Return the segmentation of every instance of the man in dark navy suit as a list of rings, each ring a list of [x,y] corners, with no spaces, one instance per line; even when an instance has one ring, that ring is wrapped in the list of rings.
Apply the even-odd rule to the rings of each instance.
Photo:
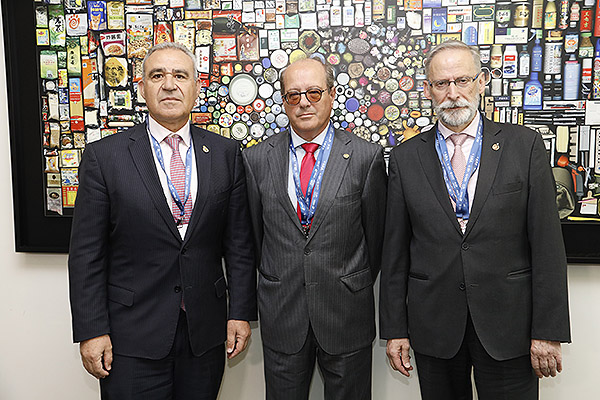
[[[150,49],[144,61],[143,79],[139,88],[150,110],[146,123],[87,145],[80,168],[80,185],[74,214],[69,261],[70,289],[74,341],[79,342],[83,364],[89,373],[99,378],[103,399],[216,399],[219,390],[225,362],[225,340],[228,359],[235,356],[246,348],[251,332],[248,321],[257,319],[255,292],[256,279],[243,163],[238,143],[190,125],[189,114],[200,91],[194,56],[182,45],[165,43]]]

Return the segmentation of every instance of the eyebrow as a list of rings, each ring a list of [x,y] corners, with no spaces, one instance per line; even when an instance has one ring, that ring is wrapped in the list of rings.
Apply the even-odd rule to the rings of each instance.
[[[148,75],[151,75],[157,72],[168,73],[174,74],[179,73],[188,76],[190,75],[188,71],[184,69],[174,69],[170,71],[166,71],[168,70],[164,68],[152,68],[148,73]]]

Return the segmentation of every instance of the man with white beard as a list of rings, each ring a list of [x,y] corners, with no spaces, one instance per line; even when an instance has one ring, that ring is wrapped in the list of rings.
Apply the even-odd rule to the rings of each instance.
[[[394,149],[390,155],[387,211],[380,293],[380,336],[388,340],[387,353],[392,368],[407,376],[413,368],[408,354],[411,345],[415,353],[422,398],[428,400],[460,400],[472,398],[471,372],[481,400],[532,400],[538,398],[538,378],[553,376],[562,370],[561,342],[570,342],[570,336],[565,253],[555,199],[555,186],[541,136],[525,127],[493,123],[478,112],[478,105],[485,86],[478,50],[458,41],[448,41],[432,49],[425,62],[426,78],[424,94],[432,100],[439,121],[435,126]]]

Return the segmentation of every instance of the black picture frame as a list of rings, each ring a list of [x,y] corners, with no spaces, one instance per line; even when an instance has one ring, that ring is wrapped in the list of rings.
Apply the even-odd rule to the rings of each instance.
[[[35,39],[34,2],[30,0],[25,1],[1,0],[2,10],[7,78],[13,195],[15,236],[15,251],[22,252],[68,253],[71,224],[71,217],[51,217],[44,215],[45,197],[43,181],[43,168],[41,154],[41,132],[40,91],[38,79],[38,58]],[[564,222],[562,226],[568,261],[572,263],[600,263],[600,224],[589,222],[582,223]]]
[[[30,0],[25,1],[1,0],[5,52],[10,138],[14,213],[15,251],[20,252],[68,253],[71,224],[71,217],[49,217],[45,215],[45,197],[42,171],[44,170],[41,154],[42,143],[41,138],[41,125],[39,75],[38,59],[35,34],[34,2]]]

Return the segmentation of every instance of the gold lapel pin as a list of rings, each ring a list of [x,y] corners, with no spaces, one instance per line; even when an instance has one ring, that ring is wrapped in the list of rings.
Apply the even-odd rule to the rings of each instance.
[[[492,150],[497,151],[500,149],[500,145],[499,143],[495,143],[491,146]]]
[[[344,153],[343,156],[344,159],[348,159],[350,156],[350,154],[346,153]]]
[[[209,148],[204,145],[203,146],[202,148],[203,152],[208,153],[209,153],[210,149],[209,151]]]

